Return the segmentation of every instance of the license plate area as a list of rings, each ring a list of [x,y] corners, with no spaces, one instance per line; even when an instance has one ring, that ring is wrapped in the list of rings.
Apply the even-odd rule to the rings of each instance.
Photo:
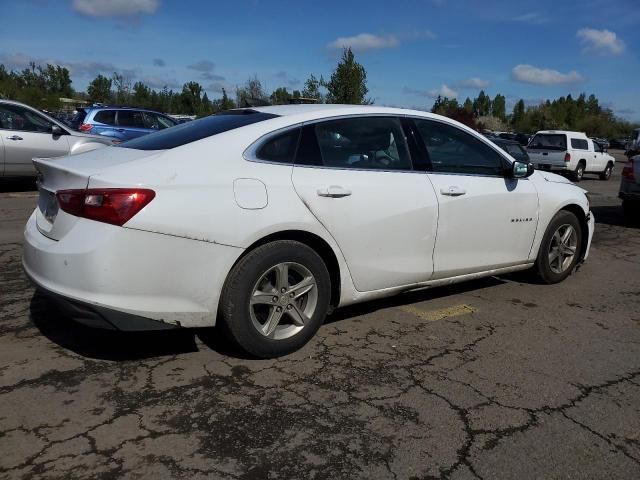
[[[59,211],[59,206],[57,198],[54,192],[45,189],[39,186],[38,208],[46,221],[52,224],[55,220]]]

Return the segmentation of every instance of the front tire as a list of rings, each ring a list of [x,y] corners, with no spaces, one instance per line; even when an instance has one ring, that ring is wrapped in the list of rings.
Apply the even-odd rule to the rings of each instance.
[[[583,233],[580,224],[576,215],[568,211],[564,210],[557,213],[551,221],[541,243],[536,262],[536,268],[538,276],[544,283],[552,284],[561,282],[570,275],[581,256],[582,235]]]
[[[608,163],[604,171],[599,174],[599,178],[602,180],[609,180],[612,174],[613,166],[611,163]]]
[[[221,326],[231,341],[251,356],[259,358],[271,358],[287,354],[304,346],[315,334],[324,320],[330,303],[331,280],[325,263],[315,251],[303,243],[287,240],[279,240],[261,246],[252,251],[239,261],[229,274],[221,295]]]
[[[580,161],[572,175],[572,177],[573,181],[577,183],[581,181],[584,175],[585,169],[585,163],[582,161]]]

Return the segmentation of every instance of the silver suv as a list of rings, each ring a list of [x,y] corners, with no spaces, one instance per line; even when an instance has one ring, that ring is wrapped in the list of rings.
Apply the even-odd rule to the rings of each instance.
[[[57,157],[80,153],[113,144],[113,140],[104,136],[90,135],[74,131],[51,117],[27,105],[18,102],[6,100],[0,100],[0,177],[15,176],[35,176],[37,172],[32,162],[33,157]]]

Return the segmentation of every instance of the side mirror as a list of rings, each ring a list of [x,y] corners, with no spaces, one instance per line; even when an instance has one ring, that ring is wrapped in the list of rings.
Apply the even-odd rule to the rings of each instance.
[[[512,178],[524,178],[528,177],[534,173],[534,169],[533,164],[518,161],[514,161],[512,167]]]
[[[51,126],[51,132],[53,136],[59,136],[64,134],[65,133],[59,126],[54,124],[54,125]]]

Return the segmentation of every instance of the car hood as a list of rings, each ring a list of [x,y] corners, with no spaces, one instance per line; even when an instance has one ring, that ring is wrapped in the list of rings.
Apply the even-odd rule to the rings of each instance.
[[[555,183],[568,184],[573,184],[573,182],[572,182],[566,178],[560,175],[549,172],[543,171],[538,171],[538,172],[542,177],[545,180],[549,182]]]

